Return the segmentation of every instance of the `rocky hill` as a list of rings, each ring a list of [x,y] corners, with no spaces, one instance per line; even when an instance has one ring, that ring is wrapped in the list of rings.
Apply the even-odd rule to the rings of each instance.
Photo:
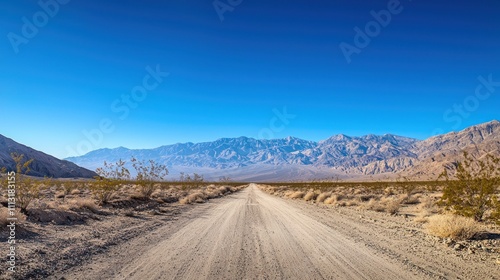
[[[80,167],[73,163],[65,160],[60,160],[54,157],[26,146],[18,143],[11,139],[0,135],[0,168],[5,167],[9,170],[16,170],[15,163],[11,156],[11,153],[16,153],[20,155],[24,155],[26,159],[34,159],[33,163],[30,165],[31,171],[29,175],[40,177],[44,177],[44,176],[56,178],[91,178],[98,175],[97,174],[84,168]]]

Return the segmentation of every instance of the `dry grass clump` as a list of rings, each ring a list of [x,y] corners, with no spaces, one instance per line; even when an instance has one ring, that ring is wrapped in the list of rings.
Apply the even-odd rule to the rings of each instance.
[[[204,203],[205,202],[207,198],[204,193],[200,192],[194,192],[196,193],[189,194],[189,195],[185,197],[180,199],[179,201],[182,205],[183,204]]]
[[[9,224],[10,224],[10,220],[9,222],[8,218],[12,218],[9,214],[8,210],[9,209],[5,207],[1,207],[0,210],[0,226],[2,230]],[[17,218],[16,223],[16,225],[25,221],[26,220],[26,216],[24,214],[20,213],[17,211],[15,211],[15,214],[13,218],[16,218]]]
[[[456,240],[466,240],[471,239],[478,234],[481,230],[481,225],[473,219],[471,218],[448,214],[446,215],[437,215],[430,217],[426,229],[429,234],[443,238],[450,238]]]
[[[307,201],[315,200],[317,196],[317,194],[312,191],[310,191],[304,196],[304,200]]]
[[[385,212],[394,215],[398,213],[401,206],[401,202],[399,200],[395,199],[389,199],[385,201]]]
[[[317,198],[316,197],[316,202],[318,203],[322,203],[331,196],[331,193],[329,192],[324,192],[320,194],[319,194]]]
[[[305,195],[306,193],[301,191],[297,191],[292,193],[289,195],[289,198],[294,199],[302,199]]]
[[[331,205],[331,204],[335,204],[337,201],[337,196],[335,195],[333,195],[324,200],[324,204]]]
[[[70,201],[69,202],[69,208],[74,211],[85,209],[89,210],[95,213],[99,212],[99,207],[95,202],[94,200],[90,199],[83,199],[77,198],[79,199],[74,199]]]
[[[75,189],[73,190],[72,190],[70,194],[73,195],[80,195],[82,193],[79,189]]]
[[[365,209],[378,212],[386,212],[393,215],[398,213],[399,210],[401,205],[401,201],[399,199],[391,198],[383,198],[379,200],[373,198],[361,207]]]

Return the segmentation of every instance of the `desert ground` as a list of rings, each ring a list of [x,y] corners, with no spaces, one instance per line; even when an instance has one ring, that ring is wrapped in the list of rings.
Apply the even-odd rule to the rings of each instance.
[[[317,194],[312,197],[307,193],[300,195],[283,187],[250,184],[212,199],[191,205],[188,201],[161,204],[156,201],[104,208],[98,207],[73,217],[76,222],[58,223],[54,220],[25,223],[19,243],[19,272],[12,278],[23,279],[500,279],[500,231],[495,225],[483,225],[482,233],[471,240],[456,240],[431,236],[426,227],[426,215],[417,215],[423,203],[401,204],[397,212],[387,208],[374,210],[373,202],[359,203],[350,200],[345,203],[334,202]],[[52,211],[68,218],[68,211],[52,209]],[[76,221],[81,215],[89,217],[84,221]],[[10,279],[13,275],[2,274],[2,279]],[[201,202],[195,195],[192,202]],[[427,202],[424,197],[418,197],[422,201]],[[2,263],[2,272],[6,269]]]

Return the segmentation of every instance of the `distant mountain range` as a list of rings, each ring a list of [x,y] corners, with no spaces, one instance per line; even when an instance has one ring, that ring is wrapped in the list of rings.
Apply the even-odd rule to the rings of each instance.
[[[0,135],[0,168],[5,167],[9,170],[16,170],[16,165],[10,154],[12,153],[16,153],[20,155],[24,155],[25,160],[33,159],[35,161],[30,165],[31,171],[27,174],[33,176],[42,177],[46,176],[56,178],[91,178],[98,175],[95,172],[82,168],[71,162],[59,159],[18,143],[11,139]]]
[[[398,175],[410,176],[424,180],[434,178],[447,166],[449,167],[460,157],[463,150],[467,150],[476,157],[480,157],[487,153],[500,154],[500,122],[493,121],[468,128],[460,132],[455,132],[433,137],[423,141],[389,134],[379,136],[375,135],[368,135],[360,137],[352,137],[341,134],[319,142],[308,141],[293,137],[271,140],[258,140],[245,137],[220,139],[213,142],[175,144],[152,149],[133,150],[121,147],[114,149],[102,149],[91,152],[83,156],[67,158],[67,160],[92,170],[103,165],[104,161],[115,162],[120,159],[127,160],[133,157],[147,160],[152,159],[169,167],[172,179],[181,172],[195,172],[203,174],[209,179],[216,179],[220,176],[228,176],[236,180],[256,181],[299,180],[338,178],[342,179],[383,178],[392,178]]]

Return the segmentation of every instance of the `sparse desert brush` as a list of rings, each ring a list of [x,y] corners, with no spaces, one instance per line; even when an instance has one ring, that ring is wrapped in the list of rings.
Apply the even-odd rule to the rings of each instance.
[[[355,195],[359,195],[363,193],[365,191],[359,188],[358,188],[354,190],[353,194]]]
[[[55,193],[54,198],[58,199],[63,198],[65,198],[66,194],[66,192],[64,191],[59,191]]]
[[[289,197],[289,198],[294,199],[301,199],[305,196],[305,192],[300,191],[296,191],[296,192],[291,193]]]
[[[435,201],[430,197],[426,196],[427,197],[423,197],[420,199],[420,203],[417,207],[417,210],[420,212],[426,212],[424,213],[435,214],[440,212],[439,207],[437,206]]]
[[[346,206],[350,207],[359,205],[359,201],[356,199],[352,199],[345,201],[346,202],[342,205],[345,206]]]
[[[317,196],[317,194],[312,191],[310,191],[306,193],[304,197],[304,200],[307,201],[315,200]]]
[[[81,194],[81,193],[80,189],[76,189],[72,190],[70,194],[73,195],[77,195]]]
[[[240,189],[237,187],[230,187],[230,191],[233,192],[233,193],[238,191]]]
[[[218,188],[218,191],[222,194],[224,194],[228,192],[229,191],[228,187],[224,186],[222,186]]]
[[[125,181],[129,179],[130,175],[129,171],[124,167],[126,162],[120,160],[114,164],[105,162],[103,167],[96,170],[96,173],[100,175],[95,178],[95,181],[89,184],[89,187],[94,197],[98,200],[100,204],[105,204],[109,202],[117,191],[120,190]]]
[[[15,211],[14,217],[10,216],[8,208],[4,207],[1,207],[0,210],[0,227],[2,230],[11,222],[7,219],[12,218],[17,218],[16,223],[17,224],[19,224],[25,221],[26,220],[26,216],[23,214],[17,211]]]
[[[384,190],[384,194],[388,196],[391,196],[395,194],[395,192],[394,188],[390,187],[386,187]]]
[[[99,211],[99,208],[95,201],[91,199],[86,199],[78,198],[70,201],[69,202],[69,206],[71,210],[77,211],[82,209],[86,209],[91,211],[94,212],[94,213]]]
[[[444,180],[443,195],[439,203],[456,214],[475,219],[477,221],[482,221],[488,211],[493,211],[495,214],[489,217],[500,224],[500,204],[498,200],[498,187],[500,184],[500,158],[489,154],[482,160],[472,158],[468,153],[464,152],[464,160],[457,164],[456,176],[452,177],[445,168],[441,176]]]
[[[364,209],[379,212],[383,212],[385,211],[385,207],[384,206],[381,202],[373,198],[361,207],[364,208]]]
[[[401,201],[397,199],[386,199],[380,202],[384,203],[383,204],[385,208],[385,212],[394,215],[398,213],[401,206]]]
[[[324,200],[324,204],[331,205],[331,204],[335,204],[337,202],[337,198],[336,195],[333,195],[329,197]]]
[[[436,215],[428,218],[428,223],[426,227],[427,232],[432,235],[443,238],[450,238],[456,240],[466,240],[474,238],[482,230],[481,225],[472,218],[448,214],[449,215]]]
[[[33,201],[40,197],[41,183],[34,180],[22,174],[29,174],[31,170],[30,165],[32,164],[33,160],[24,161],[24,155],[20,155],[16,153],[12,153],[11,156],[14,161],[15,161],[16,165],[15,181],[16,183],[16,204],[20,209],[20,213],[27,215],[28,213],[27,209]],[[13,177],[9,172],[8,177]]]
[[[406,193],[404,196],[406,196],[402,200],[403,203],[409,205],[415,205],[420,203],[421,194],[414,194],[410,196],[409,197]]]
[[[331,196],[331,193],[329,192],[324,192],[320,194],[319,194],[317,198],[316,197],[316,201],[317,203],[321,203],[325,202],[326,199]]]
[[[194,192],[196,193],[189,194],[189,195],[185,197],[180,199],[179,202],[182,204],[188,204],[199,203],[203,203],[206,201],[207,197],[201,192]]]

